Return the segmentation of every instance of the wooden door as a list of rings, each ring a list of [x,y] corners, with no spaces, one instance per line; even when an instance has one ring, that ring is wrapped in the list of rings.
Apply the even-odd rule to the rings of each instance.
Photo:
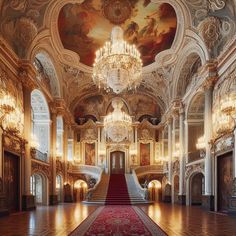
[[[232,187],[233,181],[233,163],[232,152],[231,152],[224,155],[218,157],[217,165],[218,185],[218,210],[221,211],[228,211],[229,207],[229,200],[231,196]]]
[[[4,152],[4,178],[5,190],[7,198],[7,202],[8,206],[10,212],[14,212],[19,211],[19,163],[19,157],[8,152]]]
[[[125,153],[120,151],[114,151],[116,152],[112,152],[110,158],[110,162],[111,174],[124,174],[125,172]]]

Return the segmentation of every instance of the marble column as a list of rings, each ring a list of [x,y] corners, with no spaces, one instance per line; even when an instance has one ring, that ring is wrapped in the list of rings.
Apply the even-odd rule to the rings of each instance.
[[[186,197],[184,193],[184,180],[185,166],[184,149],[184,111],[182,110],[180,110],[179,123],[179,145],[180,151],[179,164],[180,168],[179,183],[179,202],[181,205],[185,205],[186,201]]]
[[[49,200],[50,205],[57,205],[58,203],[58,199],[56,191],[56,149],[57,131],[57,116],[56,112],[53,107],[51,114],[51,152],[51,156],[50,154],[51,162],[50,160],[52,170],[51,174],[51,187],[50,198],[49,196],[50,202]]]
[[[168,122],[168,179],[171,184],[172,180],[171,182],[172,179],[172,124],[170,119]]]
[[[203,206],[208,209],[210,210],[214,210],[214,198],[212,195],[212,184],[213,186],[212,179],[212,164],[211,151],[211,147],[210,142],[212,138],[212,98],[213,94],[212,93],[213,89],[214,88],[210,87],[206,89],[205,94],[205,99],[204,120],[204,133],[206,145],[205,169],[205,193],[203,197]]]
[[[22,200],[22,209],[25,210],[30,210],[35,209],[35,198],[30,192],[30,187],[31,167],[31,149],[30,145],[31,139],[31,91],[33,90],[27,87],[23,87],[24,115],[24,137],[26,141],[27,139],[27,143],[25,147],[24,168],[24,175],[23,173],[24,179],[24,184]]]

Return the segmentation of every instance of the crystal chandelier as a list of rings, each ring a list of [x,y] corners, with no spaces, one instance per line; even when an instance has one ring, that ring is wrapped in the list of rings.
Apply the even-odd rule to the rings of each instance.
[[[108,114],[104,119],[104,127],[107,137],[111,139],[113,141],[118,143],[126,139],[128,139],[129,131],[131,130],[132,122],[132,118],[127,114],[121,110],[123,106],[123,101],[119,98],[114,98],[112,101],[112,105],[114,109],[114,111],[113,112]]]
[[[93,81],[99,88],[103,88],[107,90],[112,89],[114,93],[118,94],[122,92],[123,90],[128,89],[136,88],[141,82],[142,68],[142,63],[139,51],[138,51],[134,45],[129,45],[123,38],[123,31],[121,27],[115,26],[112,30],[111,37],[111,41],[105,43],[105,46],[98,50],[96,54],[95,62],[93,66]]]

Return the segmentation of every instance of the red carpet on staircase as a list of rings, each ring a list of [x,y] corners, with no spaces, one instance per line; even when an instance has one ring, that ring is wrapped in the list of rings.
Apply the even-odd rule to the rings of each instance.
[[[123,174],[111,174],[110,177],[108,189],[106,199],[105,205],[131,205],[127,186],[126,181],[125,175]]]

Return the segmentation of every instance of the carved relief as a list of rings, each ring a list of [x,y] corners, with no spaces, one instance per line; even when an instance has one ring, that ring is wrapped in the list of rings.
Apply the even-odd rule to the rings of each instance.
[[[199,172],[204,174],[204,162],[200,162],[202,163],[198,163],[193,165],[186,166],[185,174],[185,178],[187,179],[195,172]]]
[[[224,137],[219,140],[215,143],[215,153],[218,154],[224,152],[228,150],[232,150],[234,146],[234,138],[235,137],[231,136],[226,137],[228,136]]]
[[[12,136],[9,135],[9,136],[5,134],[3,137],[3,145],[5,149],[19,154],[24,153],[25,149],[25,142],[22,140],[16,137]]]
[[[220,18],[215,17],[211,16],[213,17],[208,17],[200,23],[198,28],[199,32],[203,39],[209,51],[212,52],[214,48],[218,45],[221,35],[220,36],[221,27],[221,23],[219,19]]]
[[[60,160],[56,160],[56,172],[58,173],[62,173],[63,171],[63,164]]]
[[[51,179],[51,170],[49,165],[44,165],[34,161],[32,161],[32,173],[41,172],[49,179],[50,182]]]
[[[180,170],[180,165],[178,160],[177,160],[173,163],[172,170],[173,168],[173,173],[178,174]]]

